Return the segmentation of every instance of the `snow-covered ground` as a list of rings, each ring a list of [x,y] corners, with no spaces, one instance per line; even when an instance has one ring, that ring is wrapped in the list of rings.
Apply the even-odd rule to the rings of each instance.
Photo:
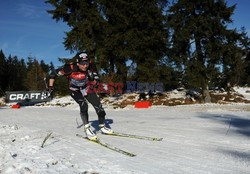
[[[250,100],[250,88],[248,87],[234,87],[234,90],[239,93],[243,95],[246,99]]]
[[[250,173],[250,105],[244,104],[219,105],[217,104],[191,105],[168,107],[152,107],[148,109],[135,109],[132,107],[127,107],[123,109],[116,109],[106,108],[107,116],[107,122],[115,131],[155,137],[162,137],[164,141],[158,142],[126,138],[106,136],[99,133],[97,134],[103,141],[138,155],[134,157],[129,157],[110,150],[86,140],[76,137],[75,134],[79,133],[83,134],[79,112],[79,108],[75,103],[64,107],[54,106],[43,106],[23,107],[20,109],[10,109],[10,107],[0,107],[0,173],[79,173],[122,174],[137,174],[194,173],[215,173],[220,174],[227,173]],[[90,119],[94,128],[97,128],[97,117],[93,110],[90,106]],[[44,139],[52,131],[51,137],[45,143],[43,148],[40,147]]]

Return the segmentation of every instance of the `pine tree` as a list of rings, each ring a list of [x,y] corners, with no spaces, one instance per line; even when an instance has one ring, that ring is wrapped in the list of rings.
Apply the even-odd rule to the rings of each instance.
[[[45,60],[41,60],[40,63],[40,65],[42,69],[45,73],[45,78],[48,74],[49,69],[49,65],[48,65],[43,61]]]
[[[44,78],[44,73],[45,73],[39,63],[36,59],[32,60],[30,57],[29,62],[27,75],[25,80],[25,84],[29,91],[30,90],[43,90],[45,89]]]
[[[20,59],[22,60],[18,61],[17,68],[17,79],[18,79],[17,81],[19,88],[18,90],[22,91],[23,90],[27,90],[26,86],[25,85],[25,80],[27,73],[27,69],[26,64],[24,60],[25,59]]]
[[[7,61],[8,70],[6,75],[8,75],[8,86],[7,90],[12,91],[19,91],[23,89],[23,83],[22,85],[24,75],[22,71],[20,66],[20,62],[17,57],[18,56],[11,57],[11,55],[10,55]]]
[[[102,33],[102,25],[103,19],[99,13],[99,4],[98,0],[89,0],[91,1],[83,0],[57,1],[52,0],[47,0],[46,3],[49,3],[56,8],[53,10],[48,10],[49,13],[52,14],[53,19],[57,20],[57,21],[61,20],[67,23],[68,26],[72,28],[68,33],[67,31],[64,43],[66,49],[72,51],[80,51],[87,50],[90,57],[94,57],[98,40],[98,36],[101,31]]]
[[[232,30],[231,33],[228,33],[228,39],[225,46],[225,51],[222,58],[223,66],[223,76],[222,80],[223,84],[223,87],[229,90],[236,85],[240,85],[244,82],[246,85],[246,80],[248,75],[247,73],[247,69],[248,63],[247,54],[249,51],[250,45],[250,41],[246,33],[243,28],[241,32],[237,32],[236,30]]]
[[[226,59],[231,59],[224,55],[230,50],[239,50],[236,52],[242,51],[242,48],[238,47],[234,44],[229,44],[239,42],[241,38],[239,33],[234,30],[227,29],[227,24],[232,22],[231,17],[236,6],[234,5],[229,8],[224,0],[197,0],[199,1],[178,0],[170,7],[169,12],[168,19],[172,37],[171,44],[171,56],[179,69],[183,72],[183,81],[188,88],[201,88],[203,92],[213,85],[220,74],[221,63],[225,64]],[[240,55],[235,53],[231,58],[239,60]],[[242,62],[239,61],[235,61],[239,67]]]
[[[168,31],[165,24],[165,16],[163,15],[163,11],[167,4],[162,1],[153,0],[155,1],[147,1],[137,0],[135,1],[129,1],[128,8],[126,8],[126,18],[128,25],[128,29],[125,34],[126,48],[129,56],[132,61],[136,63],[136,80],[140,82],[159,82],[159,70],[158,68],[160,59],[165,55],[166,47],[168,36]]]
[[[245,66],[246,64],[245,69],[245,70],[243,82],[242,84],[244,85],[248,85],[250,88],[250,53],[248,50],[247,56],[245,60]]]
[[[17,57],[17,56],[12,57],[11,54],[5,61],[5,57],[2,51],[0,51],[0,66],[2,67],[0,71],[0,82],[1,86],[0,87],[2,91],[1,93],[8,90],[9,91],[17,91],[26,90],[24,83],[24,80],[26,76],[26,70],[27,72],[26,65],[23,59],[19,60]]]
[[[0,96],[4,95],[4,93],[6,86],[6,77],[5,73],[6,69],[6,60],[5,60],[6,58],[2,50],[0,50],[0,68],[1,66],[0,71],[0,87],[1,93],[0,91]]]

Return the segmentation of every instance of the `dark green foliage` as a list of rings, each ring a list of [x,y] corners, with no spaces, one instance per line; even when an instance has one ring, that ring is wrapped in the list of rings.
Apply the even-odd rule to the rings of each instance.
[[[176,67],[185,74],[183,79],[184,85],[189,88],[200,88],[205,89],[219,85],[219,87],[231,87],[239,83],[242,74],[243,62],[242,57],[247,48],[248,39],[245,35],[234,30],[227,29],[227,24],[232,22],[231,18],[236,6],[228,7],[224,0],[200,0],[196,1],[181,0],[175,1],[174,5],[170,7],[168,16],[169,26],[171,29],[171,39],[170,56],[175,63]],[[221,79],[221,83],[218,84],[218,79]]]
[[[68,79],[65,77],[59,77],[61,78],[57,78],[54,85],[55,93],[56,95],[63,96],[71,94],[69,93],[68,84]]]
[[[25,84],[24,86],[24,81],[26,74],[26,65],[23,59],[19,60],[18,59],[16,56],[12,57],[11,58],[11,54],[7,59],[5,56],[2,50],[0,52],[0,85],[1,91],[0,96],[4,95],[4,92],[7,91],[18,90],[22,90],[26,89]]]
[[[228,38],[229,38],[227,43],[224,49],[226,50],[223,56],[222,62],[223,68],[223,82],[222,82],[225,88],[230,88],[236,85],[246,85],[247,83],[247,78],[249,75],[249,58],[247,57],[248,53],[249,55],[250,41],[248,37],[246,32],[245,34],[244,29],[240,32],[236,33],[236,31],[231,31],[234,33],[229,33]]]
[[[46,73],[43,69],[43,68],[36,59],[29,58],[29,62],[27,74],[25,80],[25,86],[30,90],[45,90],[44,76],[45,77],[46,77]]]
[[[72,0],[68,1],[60,0],[48,0],[47,3],[49,3],[56,8],[53,10],[49,10],[48,12],[53,15],[53,19],[58,20],[56,21],[62,20],[67,23],[67,25],[73,29],[66,33],[66,37],[64,43],[67,50],[74,51],[79,51],[88,50],[90,55],[94,56],[95,51],[98,40],[97,36],[99,35],[99,32],[102,32],[102,23],[104,20],[98,11],[99,7],[99,2],[95,0]]]
[[[43,60],[39,65],[39,62],[35,59],[30,57],[29,56],[27,64],[23,59],[19,60],[17,56],[12,57],[10,54],[8,58],[5,57],[5,56],[2,50],[0,52],[0,85],[1,91],[0,96],[4,95],[4,92],[7,91],[40,90],[45,90],[45,84],[43,79],[46,75],[48,72],[48,65],[46,65]]]
[[[49,75],[46,73],[49,72],[49,65],[47,65],[42,59],[40,62],[41,69],[42,67],[43,72],[45,72],[45,76]]]
[[[2,50],[0,52],[0,96],[4,95],[4,92],[7,86],[7,77],[5,72],[6,70],[6,58]]]
[[[110,77],[108,79],[125,82],[127,78],[128,68],[126,64],[129,59],[133,61],[136,64],[135,79],[142,82],[149,81],[154,82],[159,81],[158,63],[165,53],[168,33],[165,24],[166,23],[165,18],[162,12],[166,6],[166,2],[161,0],[146,1],[140,0],[127,1],[123,0],[91,0],[93,1],[82,0],[62,1],[48,0],[47,2],[56,7],[52,10],[48,11],[54,19],[66,22],[72,29],[66,35],[65,42],[64,42],[66,49],[73,51],[80,51],[87,50],[91,58],[95,59],[99,68]]]
[[[246,85],[250,87],[250,52],[248,52],[245,59],[245,64],[244,62],[245,66],[244,72],[242,80],[241,85]]]

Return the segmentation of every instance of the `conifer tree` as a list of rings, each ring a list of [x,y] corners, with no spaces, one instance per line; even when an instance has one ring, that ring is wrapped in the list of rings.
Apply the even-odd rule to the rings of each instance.
[[[45,89],[44,78],[44,72],[38,61],[35,58],[34,60],[30,59],[29,60],[29,65],[27,75],[25,80],[25,84],[29,91],[30,90],[43,90]]]
[[[5,73],[6,69],[6,60],[5,60],[6,58],[2,50],[0,50],[0,68],[1,66],[0,71],[0,87],[1,93],[0,91],[0,96],[4,95],[3,91],[5,91],[6,85],[6,77]]]
[[[167,32],[164,21],[163,9],[166,7],[165,1],[161,0],[146,1],[140,0],[131,0],[127,1],[123,0],[116,1],[112,0],[106,0],[78,1],[80,0],[62,1],[49,0],[45,2],[52,4],[56,8],[47,12],[53,15],[53,19],[62,20],[68,24],[72,29],[68,32],[64,43],[66,48],[72,51],[78,51],[87,50],[90,52],[90,56],[95,59],[100,67],[107,73],[112,74],[121,74],[123,82],[127,75],[127,69],[126,62],[129,59],[136,63],[137,80],[144,81],[157,81],[157,66],[159,59],[164,56],[167,39]]]
[[[27,90],[26,86],[25,85],[25,80],[27,73],[27,69],[26,64],[24,59],[20,59],[22,60],[18,61],[17,70],[17,79],[19,80],[16,80],[18,84],[17,87],[18,85],[18,90]]]
[[[245,60],[245,66],[246,64],[245,68],[245,72],[243,80],[243,84],[242,82],[243,85],[248,85],[250,88],[250,53],[248,50],[247,56]]]
[[[6,75],[8,76],[8,86],[7,90],[12,91],[18,91],[23,90],[24,86],[23,85],[23,81],[25,74],[25,67],[21,67],[21,63],[18,59],[17,56],[11,57],[11,55],[10,55],[7,61],[7,64],[8,70]]]
[[[126,20],[128,24],[128,29],[125,34],[126,48],[129,56],[132,61],[136,63],[136,80],[143,82],[159,82],[159,67],[158,69],[160,59],[165,55],[166,48],[167,44],[168,35],[168,31],[165,24],[166,24],[165,17],[163,13],[164,9],[167,4],[163,1],[156,0],[150,1],[137,0],[133,1],[131,0],[126,9]]]
[[[99,12],[99,4],[98,0],[92,0],[88,1],[84,0],[73,0],[67,1],[51,0],[47,0],[46,3],[50,3],[55,8],[52,10],[48,10],[49,13],[52,14],[52,18],[58,21],[61,20],[67,23],[68,26],[72,28],[69,32],[66,32],[66,36],[64,42],[65,48],[73,52],[76,51],[80,51],[87,50],[91,58],[95,56],[96,47],[98,42],[98,36],[102,30],[102,22],[104,21]]]
[[[247,55],[249,51],[250,45],[250,41],[246,33],[243,28],[241,32],[236,32],[236,30],[231,31],[231,33],[228,33],[228,38],[229,38],[226,43],[225,50],[225,51],[222,58],[223,66],[223,79],[222,77],[223,87],[224,87],[229,90],[236,85],[240,85],[242,82],[245,76],[247,76],[247,63],[248,65]],[[245,78],[246,81],[246,77]]]
[[[187,87],[191,88],[193,87],[198,88],[202,88],[203,91],[212,86],[220,74],[222,64],[226,65],[227,61],[232,62],[228,59],[234,59],[237,66],[241,66],[242,62],[240,60],[241,55],[240,54],[243,48],[236,45],[242,40],[241,34],[234,30],[227,29],[227,24],[231,23],[232,21],[231,17],[235,9],[235,5],[228,7],[226,2],[223,0],[197,0],[199,1],[178,0],[170,7],[168,17],[169,25],[171,28],[171,34],[172,38],[171,43],[171,57],[175,61],[176,65],[183,73],[183,81]],[[230,50],[235,51],[234,53],[229,53]],[[231,58],[227,55],[226,54],[232,55]],[[230,71],[232,76],[234,74]]]

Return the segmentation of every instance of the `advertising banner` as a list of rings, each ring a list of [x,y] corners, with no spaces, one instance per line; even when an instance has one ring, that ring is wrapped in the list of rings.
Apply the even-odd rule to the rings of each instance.
[[[32,102],[30,103],[37,102],[43,102],[50,101],[50,97],[48,95],[47,91],[7,91],[6,94],[6,100],[8,103],[15,102],[26,102],[24,103]]]

